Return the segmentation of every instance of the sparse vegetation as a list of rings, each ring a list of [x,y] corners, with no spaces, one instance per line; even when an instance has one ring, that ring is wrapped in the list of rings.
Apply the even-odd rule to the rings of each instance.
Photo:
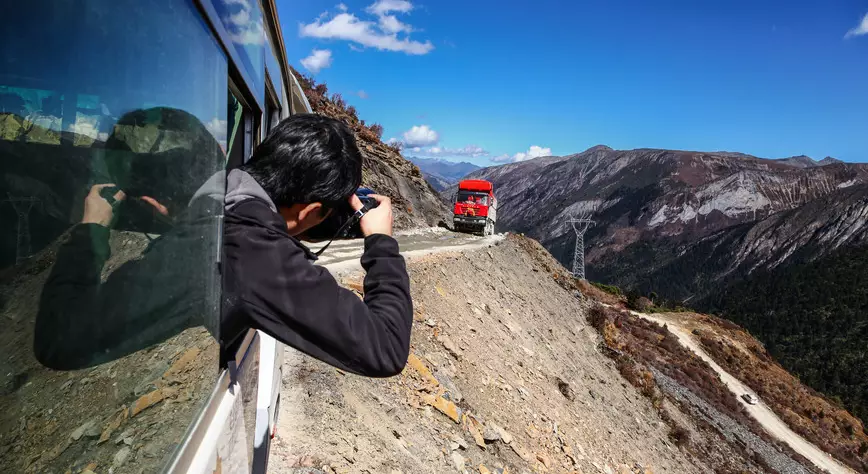
[[[732,328],[725,330],[726,337],[712,335],[710,331],[702,331],[700,341],[707,353],[726,370],[750,386],[795,432],[858,471],[868,472],[868,438],[859,419],[855,418],[832,399],[827,398],[806,386],[777,364],[759,343],[741,330]],[[732,343],[732,339],[737,340],[741,349]]]
[[[689,432],[684,428],[680,426],[676,426],[672,428],[669,434],[670,437],[677,446],[681,447],[689,442]]]
[[[381,139],[383,134],[384,129],[383,129],[382,125],[378,124],[374,124],[368,127],[368,129],[378,138],[376,139]]]
[[[754,419],[750,417],[735,397],[706,363],[680,344],[676,336],[665,327],[626,312],[596,304],[588,312],[587,321],[601,334],[605,351],[614,361],[623,378],[649,399],[661,418],[670,428],[670,437],[677,446],[691,448],[689,431],[674,421],[664,407],[663,400],[665,396],[657,385],[650,367],[671,377],[683,387],[700,396],[718,410],[747,427],[757,436],[790,452],[792,458],[807,462],[797,454],[773,440]],[[733,449],[739,449],[748,460],[764,468],[768,466],[765,460],[739,445],[733,445]],[[695,420],[698,425],[706,425],[702,420]]]
[[[619,287],[598,282],[590,282],[590,284],[599,289],[605,292],[615,296],[622,296],[623,294]]]
[[[742,325],[763,342],[772,356],[804,383],[832,397],[838,396],[855,416],[865,420],[868,416],[868,358],[866,351],[868,333],[868,247],[840,249],[830,256],[816,261],[796,265],[770,272],[758,272],[743,282],[730,287],[704,305],[711,311]]]

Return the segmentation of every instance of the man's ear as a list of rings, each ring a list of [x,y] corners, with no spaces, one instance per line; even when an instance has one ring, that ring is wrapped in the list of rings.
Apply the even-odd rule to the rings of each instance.
[[[321,215],[325,212],[322,203],[318,202],[307,204],[299,210],[298,217],[298,222],[304,222],[307,218],[311,217],[312,218],[321,219],[326,216]]]

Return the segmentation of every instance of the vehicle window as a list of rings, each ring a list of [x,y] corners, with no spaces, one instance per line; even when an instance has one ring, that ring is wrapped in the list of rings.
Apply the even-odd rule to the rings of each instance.
[[[280,107],[273,93],[267,91],[266,96],[266,103],[264,121],[265,119],[265,124],[263,132],[267,135],[280,121]]]
[[[265,48],[266,67],[270,81],[277,95],[278,102],[283,102],[283,82],[282,73],[276,56],[274,52],[275,44],[273,40],[269,38],[269,44]]]
[[[146,472],[159,471],[169,460],[210,393],[218,370],[219,279],[216,271],[227,142],[227,61],[193,4],[171,0],[143,0],[133,3],[104,0],[56,2],[36,0],[4,10],[0,31],[0,242],[0,353],[4,366],[0,382],[0,464],[5,472]]]
[[[228,94],[228,108],[227,112],[228,122],[228,166],[230,169],[235,168],[241,165],[249,158],[252,147],[252,139],[250,132],[252,117],[250,110],[230,91]]]
[[[457,195],[457,202],[469,203],[483,205],[488,205],[488,195],[480,193],[466,192],[459,192]]]
[[[226,30],[243,67],[251,76],[248,85],[255,88],[254,92],[258,100],[262,101],[264,96],[265,68],[265,61],[264,46],[266,37],[263,25],[262,13],[256,0],[213,0],[213,4],[223,25]]]

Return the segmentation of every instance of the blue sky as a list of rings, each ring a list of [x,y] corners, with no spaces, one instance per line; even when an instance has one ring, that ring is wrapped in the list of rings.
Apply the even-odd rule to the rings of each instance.
[[[868,1],[672,1],[518,2],[507,8],[502,1],[439,1],[424,3],[420,0],[306,1],[277,0],[290,63],[342,94],[368,123],[378,122],[385,127],[384,139],[395,138],[408,144],[404,155],[437,156],[481,164],[527,159],[542,154],[566,155],[600,144],[622,149],[649,147],[713,151],[739,151],[763,157],[782,157],[803,154],[819,159],[829,155],[848,161],[868,162]]]

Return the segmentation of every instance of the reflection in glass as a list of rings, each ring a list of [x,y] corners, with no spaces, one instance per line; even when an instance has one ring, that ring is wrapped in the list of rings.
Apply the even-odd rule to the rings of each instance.
[[[81,472],[86,466],[97,472],[157,472],[166,464],[213,387],[219,353],[213,336],[218,320],[219,285],[217,263],[227,131],[227,62],[193,5],[173,0],[144,0],[132,3],[103,0],[56,2],[44,1],[21,2],[5,10],[0,25],[0,228],[0,355],[5,365],[0,377],[0,464],[5,472]]]
[[[266,38],[261,10],[258,5],[258,0],[212,0],[215,9],[238,55],[242,67],[251,75],[250,80],[257,98],[261,102],[264,96],[264,76],[265,61],[264,54]]]
[[[273,44],[267,44],[265,48],[266,66],[271,83],[275,91],[279,103],[283,103],[283,90],[282,83],[283,85],[282,73],[274,51],[275,45],[272,41],[268,41]]]

